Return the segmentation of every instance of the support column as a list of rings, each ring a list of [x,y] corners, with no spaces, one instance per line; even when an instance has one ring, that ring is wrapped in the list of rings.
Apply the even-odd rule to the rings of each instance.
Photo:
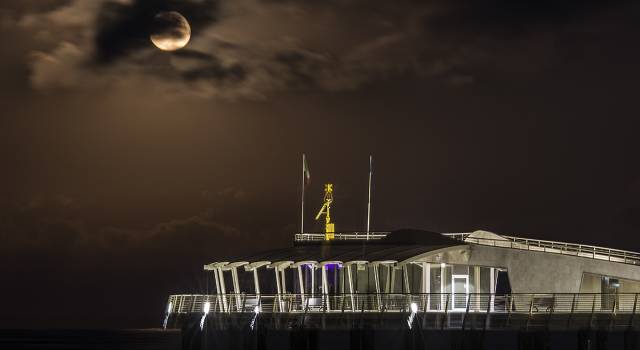
[[[236,308],[238,311],[242,311],[241,308],[241,299],[240,295],[241,291],[240,291],[238,278],[237,267],[233,267],[231,270],[232,275],[232,279],[234,291],[236,302]]]
[[[380,292],[379,273],[379,265],[377,264],[373,264],[374,278],[374,283],[376,291],[376,294],[380,294],[381,290]]]
[[[391,281],[390,276],[391,278],[391,272],[392,266],[390,265],[386,265],[386,270],[385,289],[385,293],[390,293]]]
[[[330,306],[328,298],[328,285],[326,265],[322,265],[321,267],[322,287],[322,295],[323,303],[326,303],[326,309],[330,311]]]
[[[286,286],[286,278],[285,269],[283,268],[281,272],[282,284],[282,293],[285,294],[287,293]]]
[[[403,271],[405,288],[405,292],[406,294],[410,294],[410,289],[408,273],[408,269],[406,264],[404,265],[403,266]]]
[[[234,293],[238,294],[240,293],[238,276],[236,267],[233,267],[231,270],[232,275],[232,279],[234,291]]]
[[[313,297],[315,293],[315,265],[310,265],[311,277],[311,296]]]
[[[226,289],[225,285],[224,276],[222,268],[218,268],[218,274],[220,282],[220,286],[222,299],[222,304],[224,312],[228,311],[228,308],[226,296]]]
[[[441,262],[440,267],[440,281],[441,279],[440,288],[440,297],[441,305],[439,309],[444,310],[445,306],[446,292],[446,280],[445,282],[446,276],[446,264]]]
[[[213,269],[216,286],[216,292],[218,295],[221,294],[221,290],[220,283],[218,275],[218,273],[217,269]]]
[[[279,275],[278,267],[276,266],[274,266],[275,277],[276,281],[277,293],[279,296],[282,292],[281,285]]]
[[[279,308],[279,311],[283,311],[282,308],[282,297],[281,299],[282,290],[281,286],[279,273],[278,268],[277,266],[274,266],[275,279],[276,279],[277,294],[276,298],[277,300],[277,304]]]
[[[495,275],[495,268],[491,267],[493,268],[490,268],[490,299],[491,297],[490,304],[490,309],[493,313],[494,309],[494,302],[495,286],[496,282]]]
[[[422,293],[429,293],[430,291],[430,263],[423,262],[421,265],[422,267]]]
[[[391,284],[390,293],[394,293],[395,285],[396,269],[394,265],[391,270]]]
[[[476,294],[476,309],[479,309],[480,307],[481,300],[480,296],[481,290],[480,275],[481,277],[480,271],[480,267],[475,265],[474,270],[474,290]]]
[[[257,267],[253,269],[254,282],[255,292],[258,297],[260,294],[260,287],[259,283]]]
[[[218,274],[218,270],[219,269],[215,268],[213,269],[216,285],[216,297],[218,305],[224,310],[222,301],[221,292],[221,285],[220,280]]]
[[[426,293],[426,310],[430,310],[430,305],[431,294],[430,286],[431,288],[430,279],[431,264],[429,263],[424,263],[422,264],[423,268],[423,293]]]
[[[300,306],[300,310],[304,310],[306,304],[305,297],[305,291],[303,277],[302,269],[302,265],[298,265],[297,267],[299,284],[300,296],[301,305]]]
[[[298,265],[297,268],[298,272],[298,276],[300,292],[301,296],[304,296],[305,292],[303,277],[302,269],[302,265]]]
[[[322,293],[324,294],[328,294],[327,277],[327,275],[326,266],[322,265],[324,266],[321,266],[321,272],[322,282],[321,280],[322,286]]]
[[[354,291],[353,286],[352,271],[351,269],[352,265],[347,265],[347,273],[349,289],[350,296],[352,308],[352,311],[356,312],[355,311],[355,306]]]
[[[381,302],[380,290],[379,275],[379,264],[373,264],[374,280],[375,287],[376,291],[376,298],[378,310],[381,310],[382,307]]]

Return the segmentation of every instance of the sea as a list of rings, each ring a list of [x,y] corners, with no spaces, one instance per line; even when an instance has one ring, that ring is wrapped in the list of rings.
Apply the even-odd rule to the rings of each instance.
[[[113,349],[134,350],[178,350],[182,348],[181,330],[145,329],[97,330],[68,330],[54,329],[48,330],[44,329],[38,330],[6,330],[0,330],[0,349],[76,349],[99,350]]]

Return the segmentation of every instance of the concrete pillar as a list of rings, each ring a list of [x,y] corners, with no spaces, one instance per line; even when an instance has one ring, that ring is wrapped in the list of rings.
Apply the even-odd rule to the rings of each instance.
[[[260,295],[260,288],[258,274],[258,268],[255,268],[253,269],[254,285],[256,295]]]
[[[431,268],[430,263],[422,263],[422,270],[423,274],[422,285],[422,292],[426,294],[426,301],[425,299],[426,306],[426,310],[430,310],[430,299],[431,297],[430,292],[431,294],[430,285],[431,287],[430,280],[430,272]]]
[[[495,268],[491,267],[493,268],[490,268],[490,299],[491,297],[490,306],[490,310],[494,312],[494,299],[496,279],[495,276]]]
[[[216,268],[213,269],[216,285],[216,297],[218,305],[222,308],[223,308],[223,302],[221,294],[221,284],[220,279],[218,273],[218,269]]]
[[[278,268],[277,266],[274,266],[274,270],[276,283],[277,291],[277,295],[276,297],[278,306],[280,311],[283,311],[283,305],[281,296],[282,292],[279,273]]]
[[[322,265],[324,266],[321,266],[321,272],[322,282],[321,280],[322,286],[322,293],[324,294],[328,294],[328,285],[326,265]]]
[[[394,266],[391,270],[391,284],[390,293],[393,293],[395,289],[395,283],[396,269]]]
[[[306,304],[305,295],[305,288],[303,278],[302,265],[298,265],[297,267],[299,284],[300,296],[301,305],[300,306],[301,310],[304,310]]]
[[[239,287],[239,283],[237,269],[236,267],[231,268],[232,278],[234,293],[238,294],[242,292],[240,291]]]
[[[376,294],[380,294],[381,290],[380,291],[379,274],[379,266],[378,264],[374,264],[373,266],[374,276],[374,283],[376,291]]]
[[[238,311],[242,311],[241,308],[242,307],[241,302],[239,283],[237,269],[237,267],[233,267],[231,270],[232,275],[232,279],[234,291],[236,302],[236,307]]]
[[[376,291],[376,300],[378,308],[378,310],[381,310],[382,306],[380,293],[379,272],[379,264],[373,264],[374,279],[374,283]]]
[[[322,297],[323,303],[326,303],[326,309],[330,311],[330,304],[328,298],[328,287],[327,270],[327,266],[322,264],[321,268],[321,272],[322,282],[321,280],[322,286]]]
[[[315,265],[310,265],[311,277],[311,293],[312,297],[314,296],[315,292]]]
[[[286,277],[285,268],[283,268],[281,272],[282,284],[281,283],[282,289],[282,293],[285,294],[287,293],[286,284]]]
[[[225,284],[223,271],[222,268],[218,268],[218,274],[220,282],[220,286],[222,301],[223,311],[228,311],[226,295],[226,288]]]
[[[275,278],[276,280],[277,294],[281,294],[282,292],[280,280],[279,274],[277,266],[275,267],[274,268]]]
[[[389,264],[385,266],[386,268],[385,290],[385,293],[390,293],[391,282],[390,277],[392,266]]]
[[[425,263],[420,264],[422,265],[422,293],[430,293],[430,263]]]
[[[475,265],[474,270],[474,292],[476,293],[475,300],[476,305],[476,309],[480,309],[481,305],[479,304],[481,303],[480,296],[481,290],[480,275],[480,267]]]
[[[302,265],[298,265],[297,267],[298,273],[299,286],[301,295],[304,295],[305,293],[304,282],[303,280]]]
[[[408,294],[410,293],[410,289],[408,273],[408,269],[406,264],[402,266],[403,270],[404,282],[405,289],[405,293]]]
[[[440,293],[441,305],[440,310],[444,310],[446,302],[446,294],[445,296],[446,290],[446,264],[441,262],[440,267],[440,281],[441,279],[440,288]]]
[[[351,269],[352,265],[347,265],[347,276],[349,288],[350,298],[351,299],[352,311],[355,311],[355,304],[354,291],[353,284],[352,271]]]
[[[217,294],[221,294],[221,290],[219,278],[217,269],[213,269],[216,286],[216,292]]]

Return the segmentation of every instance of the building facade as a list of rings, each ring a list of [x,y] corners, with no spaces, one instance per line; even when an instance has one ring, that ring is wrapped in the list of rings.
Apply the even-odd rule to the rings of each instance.
[[[200,316],[202,328],[210,315],[246,315],[248,324],[260,315],[271,314],[280,317],[297,317],[296,322],[313,322],[314,315],[322,315],[322,319],[349,319],[358,313],[369,318],[380,318],[389,314],[408,315],[407,327],[412,327],[413,317],[420,314],[421,327],[473,327],[477,320],[484,326],[531,326],[539,318],[548,322],[558,317],[569,320],[566,325],[598,324],[599,319],[610,320],[614,314],[613,326],[633,326],[640,292],[640,253],[571,243],[538,240],[500,235],[484,231],[444,234],[415,230],[400,230],[392,232],[358,233],[337,233],[332,241],[324,241],[324,234],[307,233],[297,234],[291,247],[212,262],[203,267],[215,284],[215,293],[174,295],[169,298],[165,326],[178,327],[186,317]]]

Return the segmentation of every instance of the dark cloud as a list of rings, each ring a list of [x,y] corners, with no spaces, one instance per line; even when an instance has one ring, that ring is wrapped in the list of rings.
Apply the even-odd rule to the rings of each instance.
[[[197,37],[202,30],[216,21],[218,4],[217,0],[134,0],[130,2],[112,1],[105,1],[98,11],[95,34],[96,61],[100,63],[110,63],[139,49],[150,46],[149,36],[157,30],[156,26],[158,22],[154,20],[155,15],[164,11],[177,11],[187,18],[192,28],[192,36]]]
[[[162,83],[168,90],[205,96],[239,97],[264,97],[276,91],[291,89],[313,89],[336,90],[355,89],[369,82],[410,73],[435,78],[450,86],[474,84],[477,80],[473,71],[476,66],[489,63],[498,71],[514,66],[525,66],[531,71],[547,69],[551,50],[569,50],[555,45],[557,38],[574,42],[581,31],[575,29],[591,21],[611,22],[606,14],[611,11],[624,11],[630,6],[628,1],[601,2],[568,0],[564,1],[442,0],[431,2],[404,0],[392,3],[378,0],[328,1],[324,2],[285,0],[260,1],[254,0],[221,1],[217,0],[142,0],[122,1],[108,0],[90,6],[80,0],[63,6],[67,13],[53,11],[39,17],[52,18],[59,27],[78,25],[72,14],[83,13],[92,20],[86,29],[92,40],[84,41],[68,37],[54,48],[34,54],[32,82],[40,88],[105,86],[128,79]],[[186,50],[170,53],[156,52],[149,40],[155,13],[174,9],[186,16],[193,28],[193,38]],[[86,62],[100,62],[101,70],[87,68]]]
[[[1,2],[0,3],[0,14],[5,14],[17,19],[27,14],[49,12],[67,4],[73,0],[6,0]]]
[[[187,70],[182,73],[182,76],[185,80],[190,81],[209,80],[217,83],[221,83],[227,81],[232,82],[237,82],[243,80],[248,72],[240,64],[235,64],[229,67],[225,67],[215,60],[212,60],[205,65],[193,69]]]

